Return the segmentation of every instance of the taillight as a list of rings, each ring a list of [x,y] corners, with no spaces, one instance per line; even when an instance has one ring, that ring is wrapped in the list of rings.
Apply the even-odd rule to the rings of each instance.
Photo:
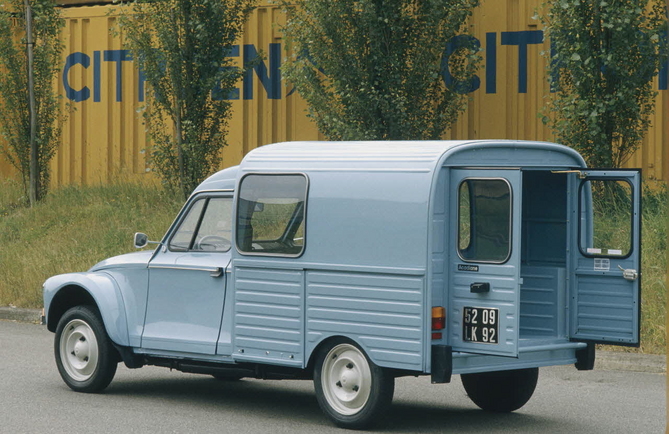
[[[440,306],[432,307],[432,330],[444,330],[446,321],[445,314],[445,308]]]

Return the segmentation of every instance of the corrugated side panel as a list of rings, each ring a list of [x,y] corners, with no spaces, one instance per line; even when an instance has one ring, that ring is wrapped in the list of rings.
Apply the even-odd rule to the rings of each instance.
[[[624,167],[631,168],[642,168],[644,181],[669,181],[669,90],[661,90],[656,99],[655,111],[651,116],[652,125],[648,132],[645,136],[642,145],[626,163]],[[658,89],[658,77],[654,82],[653,89]],[[669,75],[669,60],[666,65],[667,70],[666,74]],[[654,186],[653,182],[648,185]]]
[[[520,295],[520,338],[527,338],[539,336],[564,337],[564,322],[561,315],[558,316],[558,302],[565,292],[565,268],[551,267],[521,266],[521,275],[523,282]]]
[[[424,316],[423,311],[424,277],[380,274],[315,271],[308,271],[306,279],[307,291],[306,323],[307,327],[307,353],[310,354],[317,344],[329,336],[346,336],[360,343],[371,359],[380,366],[419,371],[423,371]]]
[[[238,360],[263,361],[288,365],[302,365],[304,344],[303,309],[304,280],[302,271],[261,268],[234,267],[234,312],[233,355]]]
[[[154,174],[149,171],[146,132],[141,113],[146,99],[151,97],[148,85],[142,80],[125,42],[123,33],[114,34],[117,18],[114,13],[114,6],[82,6],[62,9],[65,25],[61,36],[64,44],[63,58],[55,85],[62,97],[61,109],[67,116],[63,129],[62,139],[51,165],[52,187],[71,184],[94,184],[105,183],[117,178],[154,178]],[[263,61],[238,84],[238,96],[231,98],[233,113],[229,124],[228,145],[222,152],[221,168],[238,164],[247,152],[264,144],[302,139],[315,140],[322,139],[314,124],[306,118],[306,103],[281,80],[280,66],[288,54],[277,25],[286,19],[278,6],[263,2],[251,15],[237,46],[239,54],[232,60],[239,66],[259,55],[263,57]],[[0,156],[0,176],[13,176],[17,172]]]
[[[92,184],[107,182],[118,176],[129,177],[147,174],[145,125],[139,111],[144,102],[140,101],[145,90],[133,61],[131,53],[124,48],[123,35],[116,37],[111,34],[117,26],[117,17],[108,14],[108,7],[97,6],[66,9],[62,13],[66,17],[63,31],[64,57],[58,80],[62,96],[61,108],[68,115],[62,131],[62,141],[52,163],[52,183],[58,185],[77,183]]]
[[[550,50],[550,40],[543,38],[543,29],[540,22],[532,18],[541,7],[542,0],[507,0],[495,1],[487,0],[475,9],[467,31],[480,43],[482,60],[476,79],[478,88],[471,93],[467,109],[443,137],[449,139],[509,139],[555,141],[555,137],[539,116],[551,95],[546,72],[547,60],[542,53]],[[667,87],[669,72],[669,61],[662,72],[662,79],[655,77],[652,88],[659,91],[655,112],[651,117],[652,125],[645,137],[642,145],[623,166],[631,168],[643,168],[644,179],[669,181],[669,91]]]
[[[278,5],[262,0],[259,7],[252,13],[248,22],[245,26],[244,34],[238,42],[240,49],[239,67],[243,59],[250,60],[254,50],[265,55],[261,65],[249,73],[246,78],[239,86],[240,97],[232,101],[234,113],[230,123],[230,132],[227,138],[228,145],[223,152],[223,166],[227,167],[238,164],[249,151],[260,146],[283,141],[306,140],[323,140],[314,123],[309,121],[306,116],[307,105],[290,84],[282,80],[280,69],[281,65],[290,54],[283,40],[280,28],[285,22],[285,16]]]
[[[485,1],[475,10],[467,30],[480,43],[482,60],[480,69],[477,74],[478,88],[469,94],[471,98],[466,112],[460,116],[445,137],[455,139],[471,138],[484,139],[514,139],[551,140],[550,131],[536,115],[544,104],[543,96],[549,94],[549,87],[545,77],[545,60],[540,53],[548,48],[548,42],[537,43],[543,36],[539,22],[531,18],[542,2],[535,0],[509,0],[505,1]],[[521,51],[519,43],[523,43],[522,54],[526,62],[521,69]]]

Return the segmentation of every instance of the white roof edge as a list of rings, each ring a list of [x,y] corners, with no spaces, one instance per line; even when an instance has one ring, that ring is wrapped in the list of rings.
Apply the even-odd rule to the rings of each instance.
[[[581,167],[587,167],[585,161],[578,152],[571,148],[551,142],[502,139],[478,139],[474,140],[406,141],[308,141],[280,142],[255,148],[247,154],[239,165],[224,169],[212,175],[200,184],[194,192],[210,189],[234,189],[236,179],[245,172],[330,171],[355,172],[410,172],[419,173],[433,172],[439,167],[450,164],[448,160],[479,146],[486,148],[501,148],[516,144],[529,149],[541,149],[554,151],[569,157]],[[480,165],[486,164],[482,160]]]
[[[526,140],[500,139],[482,139],[480,140],[469,140],[453,147],[444,154],[444,160],[442,164],[447,163],[448,157],[471,146],[483,144],[487,147],[503,147],[509,144],[517,143],[529,148],[549,150],[558,152],[569,156],[578,162],[581,167],[586,168],[587,164],[582,156],[576,150],[565,145],[559,144],[554,142]]]
[[[516,144],[532,149],[549,149],[569,156],[585,168],[585,162],[578,152],[568,147],[550,142],[501,139],[475,139],[470,140],[402,141],[308,141],[280,142],[256,148],[247,154],[240,166],[242,172],[258,170],[268,171],[273,168],[280,171],[289,170],[344,170],[397,171],[432,170],[443,164],[447,164],[448,157],[476,146],[498,148]]]

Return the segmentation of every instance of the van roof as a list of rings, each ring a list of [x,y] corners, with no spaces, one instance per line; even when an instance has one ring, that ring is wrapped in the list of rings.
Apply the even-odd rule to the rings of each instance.
[[[553,143],[509,140],[473,140],[468,141],[368,141],[346,142],[286,142],[263,146],[253,150],[245,157],[240,166],[242,172],[259,171],[305,171],[318,170],[341,171],[358,171],[362,170],[379,171],[433,170],[443,165],[449,166],[524,167],[568,166],[573,167],[584,167],[585,163],[579,154],[571,148]]]
[[[307,172],[318,171],[341,172],[433,172],[440,166],[491,167],[536,167],[573,168],[586,167],[585,160],[574,150],[565,146],[547,142],[508,140],[479,140],[457,141],[442,140],[438,141],[358,141],[338,142],[318,141],[284,142],[259,147],[248,153],[240,165],[223,170],[213,175],[197,187],[196,192],[217,189],[234,189],[236,179],[240,174],[252,172]]]

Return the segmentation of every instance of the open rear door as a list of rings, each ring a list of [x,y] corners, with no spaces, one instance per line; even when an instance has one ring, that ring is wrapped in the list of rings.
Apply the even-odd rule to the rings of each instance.
[[[570,245],[570,276],[570,338],[574,340],[630,346],[638,346],[640,317],[641,177],[640,170],[586,170],[570,175]]]

